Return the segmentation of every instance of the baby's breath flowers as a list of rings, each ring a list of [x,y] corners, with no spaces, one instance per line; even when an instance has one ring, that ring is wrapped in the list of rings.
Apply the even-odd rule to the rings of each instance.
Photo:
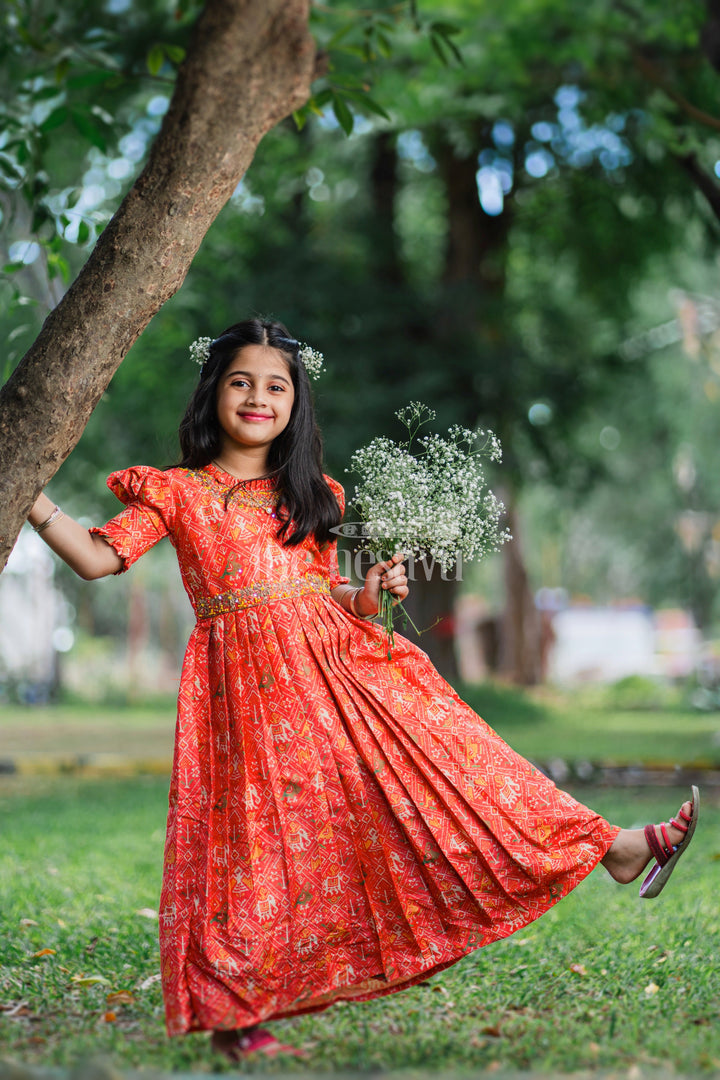
[[[324,357],[322,353],[308,345],[300,343],[298,355],[311,379],[316,379],[324,372]],[[204,335],[195,340],[189,347],[190,359],[202,367],[208,359],[213,339]]]
[[[300,343],[299,356],[305,367],[309,377],[315,380],[321,375],[324,370],[324,357],[322,353],[314,349],[307,344]]]
[[[480,459],[484,456],[493,461],[501,461],[501,444],[492,432],[484,430],[473,431],[458,425],[451,426],[447,435],[429,434],[418,439],[419,450],[412,454],[410,448],[420,427],[435,418],[435,412],[420,402],[411,402],[395,414],[408,430],[409,438],[400,444],[382,435],[355,452],[351,459],[352,470],[362,476],[352,499],[364,522],[363,537],[359,550],[374,552],[378,560],[385,560],[397,551],[420,558],[430,558],[448,572],[460,555],[466,559],[480,559],[511,538],[508,531],[499,526],[504,507],[489,488]],[[395,610],[390,592],[381,589],[379,612],[392,646]]]
[[[189,347],[190,356],[193,361],[201,366],[203,366],[208,358],[213,339],[206,336],[200,337],[193,342]]]

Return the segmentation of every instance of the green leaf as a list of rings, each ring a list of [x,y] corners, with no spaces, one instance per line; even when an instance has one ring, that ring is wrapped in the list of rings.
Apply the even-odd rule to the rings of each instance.
[[[443,43],[446,41],[437,34],[431,34],[430,39],[431,46],[439,59],[444,66],[449,66],[449,61],[443,49]]]
[[[334,49],[355,27],[354,21],[349,21],[346,25],[335,32],[324,47],[327,51]]]
[[[457,61],[460,65],[464,66],[464,60],[460,51],[456,45],[448,38],[444,38],[443,40],[445,44],[450,50]]]
[[[48,100],[57,97],[62,91],[58,86],[45,86],[34,92],[32,96],[35,101],[39,101]]]
[[[23,179],[23,172],[12,159],[1,153],[0,154],[0,169],[9,177],[14,180],[19,180]]]
[[[349,55],[357,56],[358,57],[365,61],[367,57],[367,47],[364,45],[357,45],[347,44],[349,45],[344,45],[336,50],[337,51]]]
[[[343,131],[349,136],[352,132],[354,124],[354,119],[351,111],[344,100],[337,94],[333,94],[332,105],[334,114]]]
[[[446,38],[449,36],[459,34],[462,28],[454,24],[442,21],[437,21],[432,23],[431,23],[429,28],[432,33],[437,33]]]
[[[109,81],[117,78],[117,73],[112,71],[102,70],[103,71],[94,70],[72,77],[67,80],[67,86],[71,89],[81,89],[103,84]]]
[[[39,126],[40,132],[47,132],[55,129],[62,125],[68,119],[69,113],[67,107],[63,105],[53,110]]]
[[[158,75],[163,65],[165,58],[165,52],[164,47],[160,44],[154,44],[148,51],[146,58],[146,64],[148,72],[154,77]]]
[[[24,264],[20,261],[6,263],[3,267],[3,274],[13,274],[23,269]]]
[[[304,105],[302,109],[293,111],[292,116],[298,131],[302,131],[308,119],[308,111]]]
[[[392,118],[381,105],[366,93],[348,91],[345,96],[352,99],[360,108],[388,120]]]
[[[185,58],[186,54],[186,50],[182,46],[171,44],[165,44],[163,47],[167,57],[173,64],[181,64]]]
[[[53,220],[47,208],[41,203],[35,205],[31,221],[31,232],[35,233],[39,232],[43,225]]]
[[[47,261],[48,278],[53,279],[60,275],[65,283],[68,283],[70,279],[70,267],[68,262],[63,256],[49,253]]]
[[[313,96],[310,100],[320,109],[321,109],[331,101],[333,97],[333,93],[331,89],[325,88]]]
[[[57,83],[62,83],[65,79],[67,73],[71,65],[69,58],[65,57],[56,64],[55,69],[54,76]]]
[[[379,32],[376,35],[376,43],[379,53],[385,58],[391,58],[393,51],[393,47],[392,43],[385,33]]]
[[[77,242],[79,244],[84,244],[90,239],[90,228],[86,221],[81,221],[78,229]]]
[[[71,112],[71,118],[77,130],[90,144],[95,146],[105,153],[107,150],[107,142],[104,133],[92,118],[90,114],[74,108]]]

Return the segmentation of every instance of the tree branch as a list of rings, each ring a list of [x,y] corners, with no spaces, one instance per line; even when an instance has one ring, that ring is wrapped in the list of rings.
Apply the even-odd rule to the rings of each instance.
[[[92,411],[126,353],[159,308],[177,291],[207,230],[249,166],[258,142],[269,129],[308,99],[315,63],[315,44],[308,30],[309,0],[208,0],[195,29],[192,46],[180,70],[171,102],[147,164],[102,235],[77,279],[45,322],[37,339],[0,392],[0,567],[4,565],[19,530],[35,498],[75,446]]]
[[[634,63],[637,69],[645,79],[658,87],[690,117],[694,120],[720,132],[720,118],[714,116],[695,106],[670,86],[665,76],[660,70],[650,59],[637,49],[633,49],[632,54]]]
[[[720,186],[714,182],[711,176],[702,169],[693,153],[685,155],[675,155],[675,159],[689,175],[710,206],[716,218],[720,221]]]

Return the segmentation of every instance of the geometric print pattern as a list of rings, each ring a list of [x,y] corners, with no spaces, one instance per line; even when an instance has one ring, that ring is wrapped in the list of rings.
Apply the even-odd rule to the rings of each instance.
[[[123,571],[166,534],[176,548],[183,581],[198,618],[187,649],[181,676],[160,911],[162,979],[168,1033],[235,1028],[326,1008],[338,1000],[365,1000],[402,990],[535,920],[582,880],[606,853],[619,830],[556,786],[508,746],[457,694],[418,647],[397,633],[389,661],[381,627],[348,614],[328,593],[340,581],[335,543],[320,550],[312,539],[287,549],[275,537],[273,480],[253,480],[238,488],[236,479],[210,464],[202,470],[135,468],[112,474],[107,484],[127,507],[98,531],[123,558]],[[344,511],[342,485],[325,477]]]

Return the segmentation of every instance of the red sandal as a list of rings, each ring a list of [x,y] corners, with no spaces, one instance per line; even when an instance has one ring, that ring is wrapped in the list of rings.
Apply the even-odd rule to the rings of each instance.
[[[663,837],[662,845],[658,840],[655,825],[647,825],[644,831],[647,842],[656,860],[656,864],[645,879],[640,889],[640,898],[654,898],[661,892],[673,871],[678,860],[688,847],[697,823],[699,808],[699,792],[697,787],[692,785],[692,812],[689,816],[681,809],[678,815],[681,821],[674,818],[657,826]],[[678,845],[671,844],[666,830],[670,825],[685,834]]]
[[[260,1053],[273,1057],[279,1054],[286,1054],[304,1058],[310,1056],[304,1051],[299,1048],[280,1043],[270,1031],[256,1026],[241,1031],[237,1031],[235,1039],[226,1043],[221,1043],[215,1038],[218,1033],[214,1032],[211,1041],[212,1049],[236,1063],[255,1053]]]

